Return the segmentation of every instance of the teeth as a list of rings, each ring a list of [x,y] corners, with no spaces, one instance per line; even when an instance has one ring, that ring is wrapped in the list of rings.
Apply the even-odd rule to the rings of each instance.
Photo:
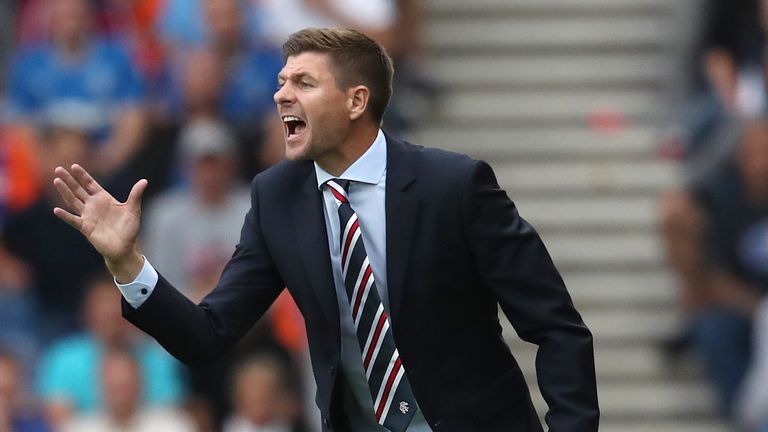
[[[283,117],[283,121],[285,122],[292,121],[302,121],[298,117],[290,115],[288,115]]]

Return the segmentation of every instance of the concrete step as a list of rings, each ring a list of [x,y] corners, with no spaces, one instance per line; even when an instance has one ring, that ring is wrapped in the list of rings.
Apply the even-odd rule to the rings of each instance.
[[[621,267],[628,266],[649,267],[653,265],[663,265],[664,250],[660,240],[657,236],[640,233],[607,233],[603,235],[598,235],[575,233],[564,234],[542,235],[543,240],[547,247],[556,265],[564,269],[585,266],[597,268],[601,266],[608,272],[614,264]]]
[[[562,276],[577,307],[601,308],[630,307],[667,307],[676,304],[677,298],[676,280],[672,274],[667,271],[661,270],[625,272],[607,270],[599,272],[563,272]]]
[[[555,191],[562,194],[589,191],[597,193],[619,191],[623,193],[634,191],[641,191],[652,193],[679,182],[679,174],[674,163],[662,161],[624,162],[616,161],[580,162],[570,163],[557,161],[536,163],[506,163],[492,164],[500,185],[508,192],[513,200],[518,200],[517,193],[524,193]]]
[[[663,48],[674,35],[669,23],[657,17],[614,17],[610,19],[599,17],[550,17],[538,18],[522,17],[518,19],[506,15],[495,18],[489,16],[450,18],[427,21],[425,35],[427,44],[434,50],[444,50],[449,49],[465,51],[469,48],[479,48],[483,50],[498,48],[505,50],[525,48],[568,48],[589,46],[607,48],[649,46]]]
[[[686,359],[687,370],[681,374],[677,372],[677,368],[670,366],[669,361],[661,351],[656,346],[644,344],[595,349],[595,360],[598,379],[603,385],[612,385],[633,382],[639,382],[664,381],[685,383],[700,378],[700,368],[690,359]],[[511,343],[511,349],[526,377],[528,382],[535,382],[535,360],[537,349],[535,345],[519,342]]]
[[[542,233],[568,231],[576,231],[582,229],[615,230],[655,230],[658,217],[657,200],[653,195],[646,197],[630,197],[623,199],[596,197],[584,198],[573,198],[565,197],[556,199],[538,198],[524,198],[515,201],[521,215]]]
[[[607,346],[619,345],[624,346],[655,346],[672,336],[676,334],[681,325],[675,305],[669,305],[665,307],[645,308],[640,309],[629,306],[610,309],[603,308],[599,313],[592,313],[577,305],[582,311],[582,318],[592,332],[596,341]],[[501,319],[503,329],[509,340],[514,340],[516,333],[506,319]]]
[[[570,162],[580,159],[593,160],[611,158],[620,158],[626,160],[652,158],[657,150],[655,129],[646,127],[624,127],[608,133],[599,133],[584,126],[574,127],[560,127],[552,126],[544,127],[492,125],[474,126],[468,125],[454,126],[448,123],[436,124],[424,125],[414,137],[415,143],[469,154],[476,158],[495,162],[512,160],[525,161],[543,161],[566,160]]]
[[[585,125],[590,116],[605,112],[626,119],[630,125],[634,118],[645,118],[654,117],[658,110],[662,95],[653,92],[634,90],[570,90],[566,91],[496,90],[492,91],[471,89],[453,91],[444,95],[434,121],[447,123],[456,122],[467,124],[502,126],[508,121],[556,124],[557,121],[580,121]]]
[[[683,383],[673,382],[633,382],[625,384],[615,384],[598,387],[598,396],[601,412],[601,419],[607,422],[619,422],[639,425],[645,423],[651,425],[657,422],[663,422],[670,425],[674,422],[686,423],[686,418],[705,420],[717,425],[722,425],[710,408],[715,400],[711,391],[705,384],[694,382]],[[546,412],[547,406],[540,394],[535,382],[529,382],[535,407],[541,417]],[[656,428],[643,430],[656,432]],[[601,426],[600,431],[606,430]]]
[[[673,68],[674,64],[665,56],[657,54],[634,55],[616,54],[558,55],[547,54],[543,55],[469,55],[465,56],[447,55],[434,58],[430,61],[430,68],[436,81],[452,88],[471,86],[501,86],[505,85],[518,87],[556,85],[621,85],[626,87],[640,83],[658,86],[668,81],[674,72]]]
[[[678,420],[659,420],[651,419],[627,421],[604,419],[600,422],[600,432],[734,432],[734,430],[727,425],[721,420],[707,416],[703,418],[696,416],[691,418],[687,418]]]

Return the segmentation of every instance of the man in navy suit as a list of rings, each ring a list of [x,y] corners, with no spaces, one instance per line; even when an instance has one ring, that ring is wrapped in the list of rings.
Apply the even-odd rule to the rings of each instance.
[[[502,335],[497,314],[499,304],[521,338],[539,346],[536,363],[539,387],[550,409],[545,418],[551,432],[597,431],[599,417],[591,335],[573,305],[561,279],[537,233],[519,215],[487,164],[459,154],[415,146],[384,134],[379,126],[391,93],[392,62],[380,45],[356,31],[337,29],[307,29],[292,35],[283,47],[286,60],[274,98],[285,127],[286,161],[258,174],[251,185],[252,204],[241,231],[241,239],[215,290],[196,306],[159,276],[137,248],[141,196],[148,182],[137,181],[126,203],[119,203],[98,185],[82,167],[57,168],[54,182],[70,209],[55,208],[54,213],[82,232],[102,255],[123,294],[124,317],[157,339],[172,354],[187,364],[203,364],[229,349],[263,314],[285,286],[290,291],[305,319],[324,430],[381,431],[543,431],[524,378]]]

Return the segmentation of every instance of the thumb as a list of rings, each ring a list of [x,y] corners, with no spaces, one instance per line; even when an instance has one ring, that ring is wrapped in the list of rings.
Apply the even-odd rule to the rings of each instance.
[[[143,194],[149,182],[145,179],[141,179],[133,186],[130,192],[126,203],[130,206],[140,208]]]

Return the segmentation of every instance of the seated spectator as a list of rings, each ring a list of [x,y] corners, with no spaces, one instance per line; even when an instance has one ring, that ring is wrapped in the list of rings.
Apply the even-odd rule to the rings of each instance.
[[[42,196],[22,211],[9,215],[2,228],[2,242],[6,251],[29,268],[29,292],[36,310],[37,331],[42,344],[73,331],[77,328],[77,310],[82,300],[87,275],[104,268],[103,259],[83,238],[52,214],[51,208],[61,202],[60,196],[52,185],[54,167],[59,166],[70,166],[74,161],[90,168],[93,155],[87,134],[76,128],[60,125],[52,125],[42,130],[38,155],[40,183],[44,187]]]
[[[224,266],[230,257],[239,238],[239,225],[250,207],[250,193],[247,185],[238,182],[235,139],[223,124],[208,120],[196,120],[187,125],[180,134],[179,150],[182,170],[188,183],[187,187],[169,191],[159,196],[146,212],[146,227],[143,237],[147,256],[163,270],[163,275],[172,283],[181,288],[188,297],[198,302],[213,288]]]
[[[160,12],[164,5],[165,0],[100,0],[90,2],[93,9],[93,31],[100,37],[119,42],[128,48],[134,63],[146,78],[151,79],[156,78],[163,54],[163,50],[155,33],[155,28]],[[26,47],[44,42],[51,36],[46,24],[50,16],[49,0],[21,0],[16,17],[16,36],[19,46]]]
[[[213,56],[217,68],[221,68],[221,83],[205,83],[219,90],[215,99],[215,113],[231,127],[238,138],[238,147],[246,176],[251,178],[258,172],[283,158],[282,124],[276,114],[273,96],[276,86],[277,76],[283,65],[282,56],[276,48],[262,44],[250,43],[245,37],[243,13],[238,0],[210,0],[205,3],[204,22],[210,34],[208,42],[201,51]],[[186,69],[190,67],[185,54],[178,52],[171,58],[167,108],[171,118],[184,119],[185,108],[189,108],[187,95],[183,93],[189,89],[189,75]],[[193,81],[201,81],[193,77]]]
[[[205,22],[204,4],[208,0],[165,0],[156,23],[158,33],[171,50],[177,50],[203,46],[210,42],[210,33]],[[238,0],[238,6],[242,11],[242,18],[244,22],[245,37],[248,42],[258,44],[263,41],[265,29],[268,24],[253,0]]]
[[[759,300],[768,291],[768,274],[766,267],[765,240],[768,229],[768,120],[748,122],[742,133],[736,157],[687,191],[679,191],[665,198],[663,227],[671,262],[681,280],[684,301],[689,316],[690,340],[719,396],[724,413],[732,414],[737,390],[742,382],[750,360],[752,315]]]
[[[147,208],[145,229],[141,235],[145,252],[152,262],[163,268],[163,276],[174,284],[193,301],[198,302],[214,288],[239,239],[239,227],[250,206],[250,192],[246,184],[239,181],[235,141],[224,124],[200,116],[184,127],[180,133],[179,154],[186,187],[164,192]],[[273,337],[286,348],[300,352],[306,351],[306,337],[301,316],[289,294],[285,292],[270,314],[271,320],[259,326],[245,338],[234,352],[209,367],[189,370],[191,389],[198,412],[202,407],[212,412],[215,421],[220,422],[227,409],[226,388],[220,377],[228,373],[232,361],[241,352],[249,352],[256,346],[272,342]]]
[[[41,189],[36,137],[27,128],[7,127],[0,126],[0,228],[8,214],[12,214],[25,209],[40,197]]]
[[[139,362],[130,351],[112,348],[105,353],[99,367],[100,373],[102,408],[97,412],[78,416],[61,428],[64,432],[191,432],[195,430],[190,420],[177,410],[169,409],[153,409],[145,407],[142,388],[146,382]]]
[[[184,395],[179,363],[154,342],[147,339],[121,317],[120,294],[109,274],[100,274],[89,285],[83,311],[86,328],[82,333],[64,339],[53,345],[43,356],[37,374],[37,391],[44,402],[51,418],[59,427],[74,415],[87,414],[105,408],[101,400],[100,378],[97,372],[104,361],[106,352],[115,347],[129,349],[136,357],[141,366],[142,380],[145,384],[142,389],[142,400],[150,407],[170,407],[180,403]]]
[[[6,351],[0,350],[0,431],[7,432],[47,432],[53,430],[39,411],[31,402],[27,396],[24,381],[25,376],[22,365],[18,358]]]
[[[36,360],[37,352],[39,348],[34,323],[37,318],[34,312],[33,302],[30,291],[30,277],[28,268],[20,261],[9,254],[4,248],[0,245],[0,346],[13,347],[13,353],[25,364],[32,364]]]
[[[286,367],[278,357],[266,353],[262,353],[246,358],[233,371],[231,394],[233,411],[224,424],[223,432],[290,432],[295,430],[296,419],[300,412],[299,403],[297,396],[290,387]]]
[[[71,124],[77,124],[92,135],[97,146],[99,164],[93,168],[102,176],[116,172],[136,153],[140,146],[145,126],[143,103],[143,85],[126,52],[120,47],[92,34],[92,13],[89,0],[50,0],[50,38],[45,43],[21,49],[12,66],[8,86],[6,121],[28,125],[39,125],[42,120],[66,121]]]

